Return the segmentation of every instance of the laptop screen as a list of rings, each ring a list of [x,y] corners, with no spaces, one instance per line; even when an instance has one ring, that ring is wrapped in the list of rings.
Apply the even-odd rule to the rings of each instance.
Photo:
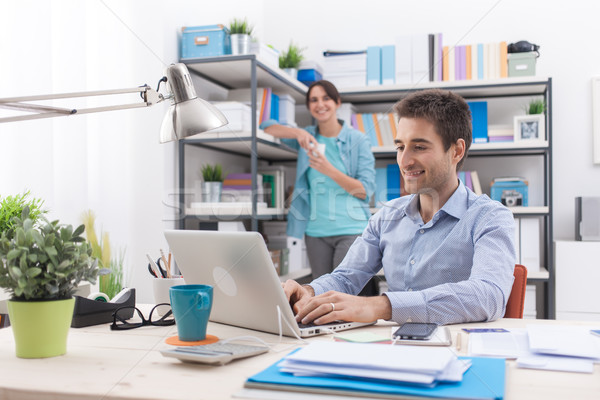
[[[279,334],[279,318],[277,306],[281,309],[282,317],[291,322],[294,329],[298,329],[265,243],[261,235],[256,232],[236,232],[180,230],[166,230],[165,237],[187,284],[206,284],[214,286],[214,297],[210,321]],[[282,323],[283,335],[294,336],[293,332],[286,324]]]

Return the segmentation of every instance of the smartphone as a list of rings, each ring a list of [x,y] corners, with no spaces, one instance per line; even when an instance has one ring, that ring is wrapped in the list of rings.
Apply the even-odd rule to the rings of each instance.
[[[434,323],[419,323],[407,322],[402,325],[394,332],[393,337],[395,338],[417,340],[425,340],[430,338],[438,327],[438,325]]]

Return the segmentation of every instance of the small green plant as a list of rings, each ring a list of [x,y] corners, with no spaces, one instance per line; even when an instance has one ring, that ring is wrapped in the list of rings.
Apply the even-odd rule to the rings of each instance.
[[[279,68],[298,68],[301,61],[305,58],[302,54],[304,49],[297,46],[292,43],[291,42],[287,50],[282,52],[279,57]]]
[[[71,298],[81,281],[95,282],[98,272],[97,262],[92,255],[91,246],[82,235],[85,229],[84,224],[73,230],[72,225],[61,225],[58,220],[50,222],[42,216],[37,227],[30,217],[30,211],[27,205],[20,216],[14,219],[14,238],[8,238],[6,230],[0,236],[0,286],[8,291],[11,295],[13,300],[29,301],[40,300],[55,300]]]
[[[242,21],[242,19],[236,19],[234,18],[230,23],[229,30],[231,35],[232,34],[243,34],[252,35],[252,30],[253,32],[254,27],[248,24],[248,23],[245,17]]]
[[[124,287],[124,268],[125,252],[123,249],[119,254],[111,259],[109,269],[108,267],[109,273],[100,276],[100,291],[106,294],[111,299],[115,297]]]
[[[84,212],[82,218],[86,231],[86,235],[92,249],[92,256],[98,259],[100,268],[99,287],[100,292],[104,293],[111,299],[123,289],[124,277],[124,251],[121,251],[117,257],[112,257],[111,252],[111,247],[108,232],[101,233],[102,240],[98,239],[95,228],[95,223],[96,215],[90,210]]]
[[[7,236],[10,240],[13,236],[14,226],[13,218],[21,216],[23,211],[26,206],[29,207],[29,217],[34,223],[47,211],[42,208],[43,204],[43,200],[31,197],[30,191],[25,191],[24,193],[5,197],[0,202],[0,232],[7,232]]]
[[[201,174],[204,182],[221,182],[224,180],[224,176],[221,164],[210,165],[212,164],[206,164],[201,167]]]
[[[528,105],[526,108],[526,113],[529,114],[542,114],[545,112],[546,106],[545,101],[541,99],[536,99],[538,100],[532,100]]]

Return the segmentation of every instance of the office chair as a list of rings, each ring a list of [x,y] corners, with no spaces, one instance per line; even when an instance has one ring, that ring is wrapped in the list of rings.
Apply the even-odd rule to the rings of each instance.
[[[527,270],[525,266],[516,263],[514,271],[514,280],[512,288],[506,307],[504,318],[517,318],[522,319],[523,317],[525,293],[526,292],[527,274]]]

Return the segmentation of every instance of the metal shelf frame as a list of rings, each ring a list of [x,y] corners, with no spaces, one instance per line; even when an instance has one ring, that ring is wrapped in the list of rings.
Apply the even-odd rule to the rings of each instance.
[[[210,216],[186,215],[185,196],[183,189],[185,185],[185,145],[193,145],[238,155],[249,156],[253,198],[251,214],[247,216],[251,222],[251,230],[258,231],[258,221],[266,219],[281,218],[281,215],[262,215],[257,212],[257,182],[258,160],[280,161],[287,160],[292,160],[296,158],[296,151],[285,145],[268,141],[257,137],[257,115],[255,111],[258,106],[256,96],[258,87],[271,87],[275,91],[289,93],[296,101],[303,100],[308,88],[300,82],[290,77],[278,68],[274,68],[261,61],[253,54],[186,59],[179,60],[186,65],[191,73],[227,89],[247,88],[250,83],[251,95],[251,123],[252,129],[249,136],[242,139],[236,138],[200,138],[187,139],[179,141],[178,151],[179,157],[178,163],[179,185],[179,203],[183,210],[183,216],[179,221],[179,228],[184,230],[186,220],[195,219],[214,221],[219,220],[228,220],[226,216]],[[230,146],[233,142],[245,148],[234,150]]]
[[[541,318],[555,319],[555,278],[553,249],[552,146],[553,131],[552,116],[552,78],[532,77],[518,78],[507,78],[489,81],[426,82],[412,85],[390,85],[375,87],[359,87],[340,90],[342,101],[360,105],[396,102],[404,96],[415,91],[432,88],[451,90],[467,99],[502,98],[533,96],[542,96],[546,103],[546,121],[547,142],[542,145],[526,146],[521,147],[514,145],[504,148],[500,145],[491,146],[475,145],[469,152],[469,157],[503,157],[520,156],[543,157],[544,175],[544,200],[547,211],[528,212],[521,210],[514,216],[523,217],[538,217],[544,220],[543,244],[548,278],[536,276],[527,279],[529,283],[543,288],[543,296],[538,289],[538,310],[542,309]],[[191,73],[227,89],[246,88],[251,85],[251,110],[257,109],[256,94],[258,87],[271,87],[274,91],[288,93],[298,102],[303,102],[308,89],[305,85],[288,76],[279,69],[262,61],[254,54],[245,55],[182,59]],[[252,111],[252,130],[247,138],[209,138],[187,139],[179,142],[179,201],[184,213],[178,226],[184,230],[186,220],[214,221],[228,216],[202,216],[185,214],[185,194],[183,190],[185,183],[185,146],[192,145],[249,157],[252,177],[252,191],[256,196],[258,160],[279,161],[292,161],[297,156],[294,150],[284,145],[257,138],[257,126],[256,113]],[[268,219],[283,219],[284,215],[258,215],[256,197],[253,197],[251,214],[240,218],[250,217],[252,230],[258,230],[258,221]],[[374,148],[375,158],[395,158],[395,149]],[[231,143],[242,143],[243,149],[231,149]]]

